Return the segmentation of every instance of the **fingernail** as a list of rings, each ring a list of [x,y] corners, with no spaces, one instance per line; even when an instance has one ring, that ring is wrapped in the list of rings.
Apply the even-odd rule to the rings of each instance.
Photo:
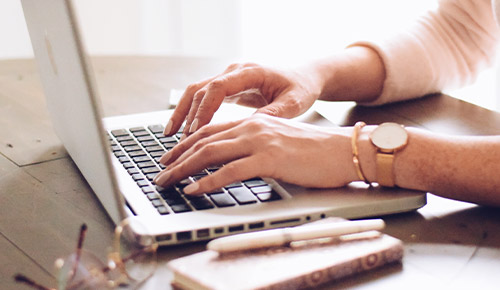
[[[195,132],[198,128],[198,123],[199,123],[198,119],[194,119],[194,120],[191,125],[189,131],[190,134]]]
[[[158,185],[161,185],[166,183],[170,177],[170,174],[168,172],[164,171],[165,172],[160,172],[153,180],[154,183]]]
[[[163,134],[166,135],[168,135],[169,134],[171,130],[173,125],[172,120],[169,120],[166,126],[165,127]]]
[[[183,191],[186,194],[191,194],[195,192],[195,191],[199,189],[199,183],[197,182],[193,183],[192,183],[184,188]]]

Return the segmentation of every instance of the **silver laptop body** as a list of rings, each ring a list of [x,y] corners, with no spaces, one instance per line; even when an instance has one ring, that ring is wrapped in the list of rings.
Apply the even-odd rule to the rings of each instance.
[[[322,189],[309,189],[264,179],[281,198],[274,201],[177,213],[160,214],[156,207],[132,178],[124,167],[111,152],[108,132],[112,130],[157,124],[166,124],[172,111],[163,111],[107,118],[102,118],[100,104],[92,70],[83,47],[71,0],[22,0],[23,8],[54,128],[68,152],[112,219],[116,223],[130,216],[141,220],[162,245],[176,244],[210,239],[221,236],[255,230],[296,225],[330,216],[338,216],[346,218],[358,218],[410,211],[422,207],[426,202],[426,193],[400,189],[386,189],[355,183],[343,188],[326,190]],[[216,115],[215,121],[228,120],[235,116],[234,112],[246,112],[243,108],[225,108],[226,104]]]

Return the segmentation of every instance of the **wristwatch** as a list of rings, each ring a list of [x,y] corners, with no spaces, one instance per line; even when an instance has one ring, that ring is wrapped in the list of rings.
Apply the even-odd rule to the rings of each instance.
[[[382,186],[391,187],[395,186],[393,167],[394,154],[398,151],[404,149],[408,142],[408,134],[404,126],[396,123],[388,122],[389,123],[384,123],[375,128],[370,135],[370,139],[373,145],[377,147],[376,160],[376,167],[377,183]]]

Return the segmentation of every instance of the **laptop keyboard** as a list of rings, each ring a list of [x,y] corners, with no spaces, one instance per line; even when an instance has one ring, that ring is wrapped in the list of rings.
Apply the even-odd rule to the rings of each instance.
[[[188,212],[196,210],[205,210],[220,207],[242,206],[262,202],[268,202],[282,199],[261,177],[234,183],[202,195],[192,196],[183,194],[183,188],[191,183],[217,171],[221,166],[210,167],[179,182],[175,186],[164,188],[156,185],[151,181],[165,166],[158,162],[162,155],[173,148],[179,141],[182,134],[180,130],[175,136],[168,137],[163,135],[164,126],[160,125],[152,125],[145,127],[136,127],[109,131],[108,136],[113,154],[124,167],[160,215]]]

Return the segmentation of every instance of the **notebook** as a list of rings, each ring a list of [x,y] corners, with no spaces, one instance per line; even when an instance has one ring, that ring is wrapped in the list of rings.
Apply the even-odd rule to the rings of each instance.
[[[399,239],[374,231],[328,239],[298,243],[287,246],[283,246],[220,254],[214,251],[209,250],[172,260],[168,264],[174,275],[172,282],[178,289],[229,289],[233,290],[254,289],[312,289],[321,285],[384,266],[388,264],[401,262],[404,253],[403,244]],[[329,222],[337,222],[333,217]]]
[[[308,189],[265,178],[255,178],[224,187],[218,192],[208,193],[199,199],[187,197],[182,194],[182,187],[218,168],[208,168],[199,174],[188,178],[173,188],[160,188],[151,183],[152,178],[162,167],[155,161],[178,141],[178,136],[170,137],[162,136],[161,131],[172,112],[168,110],[141,114],[102,118],[101,104],[92,69],[84,48],[72,2],[68,0],[22,0],[23,9],[47,101],[47,106],[56,132],[73,160],[93,190],[111,219],[116,223],[130,216],[142,221],[148,234],[154,235],[162,246],[210,239],[235,233],[295,225],[332,216],[351,218],[385,215],[417,209],[426,203],[426,193],[409,190],[372,187],[357,183],[343,188],[326,190]],[[217,112],[214,122],[229,120],[250,114],[247,109],[227,104]],[[314,123],[325,123],[324,118]]]

